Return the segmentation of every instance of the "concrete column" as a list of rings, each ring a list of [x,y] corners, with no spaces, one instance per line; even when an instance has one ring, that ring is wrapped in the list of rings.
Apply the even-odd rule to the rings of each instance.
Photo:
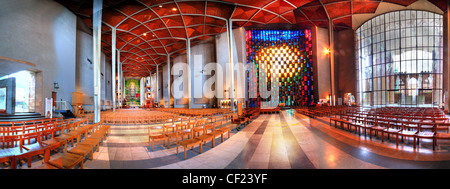
[[[229,93],[231,102],[231,110],[234,111],[235,111],[234,102],[234,79],[234,70],[233,53],[232,55],[233,49],[232,51],[233,43],[233,39],[232,24],[232,20],[230,19],[228,19],[227,26],[228,44],[229,58],[230,62],[229,66],[230,74],[228,77],[229,77],[230,85],[230,89]]]
[[[117,61],[118,65],[117,72],[118,77],[117,80],[118,89],[116,90],[120,91],[121,95],[120,94],[120,99],[116,99],[119,101],[119,108],[121,108],[122,103],[122,99],[123,93],[121,93],[122,86],[121,83],[122,76],[121,75],[121,70],[122,64],[120,60],[120,50],[117,50]]]
[[[168,92],[168,107],[169,109],[171,107],[170,100],[171,102],[170,97],[171,90],[170,79],[171,74],[170,69],[170,56],[168,53],[167,58],[167,76],[168,90],[167,88]]]
[[[190,110],[192,106],[191,103],[193,103],[193,99],[191,99],[192,95],[191,94],[191,85],[192,87],[191,78],[191,55],[190,39],[187,39],[186,42],[186,50],[187,68],[187,75],[188,79],[187,83],[188,89],[188,107]]]
[[[102,0],[94,0],[93,7],[93,56],[94,78],[94,123],[100,122],[100,116],[101,86],[101,82],[100,84],[101,78],[100,72],[101,66],[101,35],[102,13]]]
[[[334,36],[333,29],[333,25],[332,20],[329,20],[329,30],[328,28],[329,34],[329,47],[330,51],[329,55],[330,63],[330,69],[331,87],[331,95],[330,102],[331,100],[331,105],[336,105],[336,100],[335,75],[334,55],[334,43],[333,34]]]
[[[116,28],[112,28],[112,50],[111,48],[112,56],[112,81],[111,79],[112,87],[112,103],[113,111],[115,111],[116,107],[116,88],[115,84],[116,78]]]
[[[445,13],[444,11],[443,18],[443,74],[443,82],[445,86],[443,86],[444,90],[443,93],[447,92],[446,101],[445,108],[449,113],[450,103],[449,94],[448,90],[450,90],[450,79],[449,75],[450,71],[450,66],[448,65],[450,62],[450,10],[449,12],[450,5],[450,1],[447,5],[447,9]]]
[[[123,70],[121,68],[121,80],[122,94],[123,94],[122,97],[122,103],[123,103],[125,96],[125,79],[123,74]]]
[[[156,96],[155,94],[156,100],[156,101],[158,104],[159,106],[159,100],[160,102],[159,95],[159,64],[157,64],[156,67],[156,90],[155,88],[156,92]]]

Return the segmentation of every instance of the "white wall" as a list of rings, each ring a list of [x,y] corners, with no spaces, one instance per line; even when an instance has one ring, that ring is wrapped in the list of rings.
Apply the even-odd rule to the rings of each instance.
[[[76,40],[76,16],[62,5],[50,0],[5,0],[0,2],[0,34],[0,56],[8,57],[29,62],[36,64],[36,67],[32,70],[37,71],[36,92],[36,112],[44,112],[44,99],[52,97],[52,91],[54,90],[53,83],[58,82],[60,87],[57,91],[57,99],[71,102],[71,92],[75,92],[75,72]]]
[[[172,93],[171,94],[174,98],[174,108],[188,108],[189,106],[189,101],[187,93],[187,87],[188,87],[187,83],[188,77],[187,78],[187,73],[182,73],[174,69],[174,66],[178,66],[178,64],[187,64],[186,55],[182,55],[175,57],[173,60],[173,65],[171,70],[172,76],[173,74],[173,79],[171,89]],[[184,98],[177,98],[175,97],[180,96]],[[178,92],[176,91],[181,91],[182,92]],[[183,81],[182,83],[181,85],[181,81]]]
[[[324,51],[327,48],[329,48],[329,44],[328,29],[326,28],[317,28],[316,33],[315,42],[314,42],[316,45],[314,49],[316,55],[317,61],[315,65],[316,67],[317,73],[317,77],[313,78],[318,81],[317,82],[318,86],[314,86],[314,90],[318,90],[317,94],[320,95],[316,98],[317,102],[320,99],[326,99],[327,96],[331,94],[331,90],[330,89],[331,85],[330,70],[330,63],[328,55],[325,54]]]
[[[247,99],[247,93],[246,88],[247,84],[246,79],[246,70],[239,68],[237,64],[243,64],[240,66],[244,66],[247,64],[246,49],[246,43],[245,39],[246,33],[244,28],[238,28],[233,30],[233,36],[232,45],[234,69],[234,88],[238,96],[240,95],[246,98],[240,98],[239,101],[244,103],[245,99]],[[223,78],[222,82],[223,86],[223,90],[216,90],[216,95],[218,96],[218,100],[225,99],[229,98],[229,93],[230,85],[231,80],[228,75],[229,75],[230,66],[228,42],[228,37],[226,32],[216,36],[216,51],[217,63],[222,67],[223,71]]]
[[[203,84],[212,76],[207,74],[203,69],[207,63],[215,63],[215,44],[210,42],[206,42],[191,47],[191,57],[190,55],[191,63],[191,95],[192,99],[191,104],[191,108],[195,109],[200,108],[205,105],[210,108],[214,104],[214,100],[211,98],[205,98],[203,91]],[[184,64],[185,67],[187,63],[187,59],[186,55],[181,55],[173,58],[173,64],[171,67],[171,72],[173,76],[173,80],[171,80],[172,86],[173,87],[179,88],[184,90],[178,94],[176,89],[171,95],[171,98],[184,95],[182,99],[175,99],[174,108],[189,108],[189,100],[187,97],[187,82],[188,80],[187,73],[183,73],[182,79],[178,72],[174,73],[173,65],[177,66],[178,63]],[[167,82],[167,66],[164,66],[162,75],[163,75],[164,82],[163,85],[166,86]],[[183,87],[178,83],[183,80]],[[167,100],[167,94],[164,95],[166,102]],[[164,88],[164,92],[168,89]]]
[[[76,71],[75,69],[76,76],[74,79],[76,82],[76,92],[80,92],[83,93],[83,108],[87,111],[93,111],[94,82],[93,69],[93,36],[81,30],[77,30],[76,59]],[[101,84],[101,109],[110,109],[112,100],[112,87],[111,68],[112,66],[110,62],[106,62],[105,55],[102,51],[101,56],[101,72],[103,75],[100,82]]]
[[[83,32],[84,28],[77,28],[77,17],[70,11],[61,5],[51,0],[17,0],[13,1],[0,1],[0,42],[0,56],[4,56],[37,64],[32,70],[37,72],[36,83],[36,111],[42,113],[44,109],[43,103],[45,98],[50,98],[54,89],[53,82],[58,82],[59,86],[57,90],[57,101],[62,100],[71,103],[71,93],[76,91],[84,94],[83,101],[85,110],[92,110],[93,98],[93,66],[88,60],[93,61],[92,54],[92,35]],[[112,87],[111,70],[111,62],[106,63],[105,56],[102,52],[101,63],[101,72],[103,76],[101,80],[101,109],[111,108]]]

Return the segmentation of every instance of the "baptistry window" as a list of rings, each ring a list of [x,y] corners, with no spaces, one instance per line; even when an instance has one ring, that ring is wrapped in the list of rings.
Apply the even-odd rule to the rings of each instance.
[[[356,54],[357,86],[357,102],[363,106],[439,106],[443,101],[442,81],[443,77],[443,19],[442,15],[426,11],[412,10],[403,10],[386,13],[373,18],[369,20],[359,27],[356,32]]]

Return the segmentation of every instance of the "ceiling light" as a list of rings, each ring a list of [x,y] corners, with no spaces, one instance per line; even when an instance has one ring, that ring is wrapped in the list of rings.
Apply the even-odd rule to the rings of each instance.
[[[172,11],[177,11],[177,8],[173,8]]]
[[[147,33],[144,33],[143,36],[147,36]]]
[[[164,6],[160,5],[158,6],[161,8]]]

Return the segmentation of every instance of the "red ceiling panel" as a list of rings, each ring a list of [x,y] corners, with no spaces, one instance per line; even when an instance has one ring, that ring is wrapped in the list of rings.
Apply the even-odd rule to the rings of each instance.
[[[204,22],[205,16],[183,16],[184,22],[187,25],[185,26],[195,25],[204,24]]]
[[[324,6],[330,18],[333,19],[335,18],[344,16],[352,14],[351,13],[351,3],[349,2],[337,2],[339,3],[335,3],[324,5]]]
[[[128,18],[122,22],[117,28],[122,30],[129,31],[135,27],[135,26],[139,25],[139,22],[136,21],[130,18]]]
[[[154,19],[159,17],[152,11],[153,10],[148,9],[145,9],[133,15],[133,18],[140,22],[144,22]]]
[[[236,4],[248,5],[256,7],[262,7],[273,1],[274,0],[223,0],[224,2],[228,2]]]
[[[295,23],[296,20],[295,19],[294,12],[292,11],[288,11],[290,12],[287,12],[281,15],[283,17],[291,23]]]
[[[285,0],[277,0],[275,1],[274,1],[268,5],[264,7],[267,10],[277,13],[283,13],[289,11],[293,11],[291,10],[297,7],[295,7],[289,3],[284,1]]]
[[[145,33],[147,36],[147,33],[150,33],[150,31],[145,25],[141,24],[139,24],[139,25],[130,30],[130,32],[137,35],[138,36],[143,35]]]
[[[326,19],[328,18],[327,13],[323,6],[307,6],[309,7],[301,8],[301,10],[305,15],[306,16],[311,20],[318,19]]]
[[[370,13],[374,13],[378,7],[378,6],[380,2],[376,1],[370,1],[366,2],[362,1],[354,1],[352,5],[353,10],[353,14],[359,14]]]
[[[232,21],[233,27],[240,27],[244,26],[245,23],[247,23],[247,21],[234,21],[233,23]],[[225,27],[223,31],[224,32],[226,32],[227,31]]]
[[[167,38],[172,37],[169,31],[170,30],[164,29],[155,31],[154,30],[154,34],[157,36],[155,37],[162,38]]]
[[[219,34],[222,29],[222,27],[217,27],[205,26],[205,32],[209,34]]]
[[[157,53],[166,54],[166,52],[164,48],[155,48],[155,49]]]
[[[167,26],[168,27],[172,27],[183,26],[184,28],[184,23],[182,17],[178,15],[173,16],[167,17],[162,18],[164,22]]]
[[[278,16],[274,18],[270,21],[268,22],[271,23],[291,23],[281,17],[278,17]]]
[[[230,18],[235,6],[233,5],[226,4],[215,2],[208,2],[207,5],[206,14],[208,15],[220,17],[225,18]]]
[[[180,13],[176,4],[174,3],[171,3],[167,4],[161,5],[162,7],[157,6],[152,8],[156,13],[158,15],[161,17],[167,16],[169,15],[180,14]]]
[[[128,33],[123,33],[119,35],[118,34],[118,38],[122,39],[125,43],[126,42],[130,41],[136,37],[134,34]]]
[[[159,40],[151,40],[153,41],[148,41],[148,45],[149,44],[153,47],[160,47],[164,45],[162,44],[161,43]]]
[[[325,5],[328,4],[330,4],[338,2],[349,2],[349,0],[320,0],[321,3]]]
[[[417,1],[418,0],[384,0],[384,2],[387,2],[396,4],[404,6],[408,6],[413,3]]]
[[[163,46],[164,44],[164,46],[169,44],[174,43],[174,40],[168,39],[161,39],[157,41],[160,42]]]
[[[196,1],[192,2],[178,2],[178,5],[180,9],[183,14],[198,14],[203,15],[205,12],[205,2],[199,1]]]
[[[169,29],[172,34],[173,37],[184,38],[188,37],[186,35],[186,29],[184,28],[171,28]]]
[[[123,1],[113,6],[115,9],[124,14],[129,16],[130,15],[134,14],[141,10],[146,9],[146,6],[136,1]]]
[[[106,9],[102,12],[102,16],[103,22],[105,22],[109,24],[114,27],[115,26],[120,23],[120,22],[126,18],[127,17],[123,14],[113,9]]]
[[[166,26],[164,22],[159,18],[157,19],[155,19],[149,22],[147,22],[143,23],[153,30],[156,29],[161,28],[165,28]]]
[[[258,22],[267,23],[275,17],[278,16],[267,11],[260,11],[251,19]]]
[[[232,16],[232,19],[243,19],[247,20],[248,19],[260,9],[258,9],[250,7],[236,7],[236,8]]]
[[[315,0],[284,0],[287,2],[291,3],[291,4],[295,6],[293,7],[299,7],[311,2]]]
[[[352,28],[352,19],[351,15],[347,15],[347,16],[337,19],[334,19],[333,21],[333,25],[336,27],[348,28]]]
[[[222,26],[226,25],[226,21],[224,20],[218,19],[211,17],[206,16],[205,19],[205,24],[213,25]]]
[[[203,31],[204,27],[203,25],[198,25],[200,26],[197,26],[186,28],[186,30],[190,39],[191,38],[198,36],[203,35]]]

